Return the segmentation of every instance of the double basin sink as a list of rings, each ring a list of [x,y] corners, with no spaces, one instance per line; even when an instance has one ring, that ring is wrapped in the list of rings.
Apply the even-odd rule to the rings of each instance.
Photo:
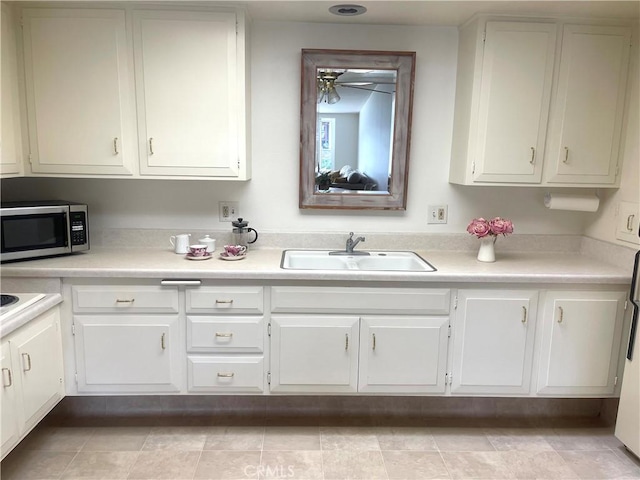
[[[282,255],[281,268],[285,269],[308,270],[340,270],[418,272],[430,272],[437,271],[434,267],[414,252],[402,251],[379,251],[359,252],[351,255],[346,252],[339,252],[324,250],[285,250]]]

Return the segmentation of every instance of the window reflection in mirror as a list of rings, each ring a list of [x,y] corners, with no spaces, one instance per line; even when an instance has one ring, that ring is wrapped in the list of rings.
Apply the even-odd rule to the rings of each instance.
[[[414,52],[389,52],[326,50],[302,50],[301,168],[300,208],[361,208],[402,210],[406,208],[406,190],[415,57]]]

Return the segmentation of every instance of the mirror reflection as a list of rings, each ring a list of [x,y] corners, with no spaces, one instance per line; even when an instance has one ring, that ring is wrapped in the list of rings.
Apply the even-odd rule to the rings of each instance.
[[[397,72],[393,70],[358,69],[330,70],[319,68],[317,72],[317,96],[318,100],[316,132],[316,182],[318,190],[333,192],[354,191],[366,191],[372,193],[388,193],[392,161],[391,157]]]
[[[403,211],[406,207],[406,193],[409,143],[414,75],[415,52],[352,51],[338,50],[302,50],[301,156],[300,208],[394,209]]]

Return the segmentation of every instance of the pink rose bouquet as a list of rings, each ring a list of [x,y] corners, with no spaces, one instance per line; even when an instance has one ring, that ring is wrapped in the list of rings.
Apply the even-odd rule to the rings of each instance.
[[[490,220],[487,220],[481,217],[482,218],[473,219],[467,227],[467,232],[479,238],[483,238],[488,236],[507,235],[513,233],[513,223],[510,221],[500,217],[496,217]]]

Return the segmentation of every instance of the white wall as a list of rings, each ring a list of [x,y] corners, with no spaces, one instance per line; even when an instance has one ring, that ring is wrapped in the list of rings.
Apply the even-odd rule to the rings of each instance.
[[[219,224],[217,217],[217,201],[222,200],[238,200],[242,214],[257,230],[276,232],[463,232],[471,218],[479,216],[503,216],[514,220],[516,233],[580,234],[597,214],[546,210],[543,205],[543,190],[536,188],[500,187],[492,188],[455,186],[448,183],[454,104],[457,50],[457,30],[452,27],[405,27],[256,22],[251,30],[252,84],[252,151],[253,179],[245,183],[182,181],[71,179],[19,179],[3,181],[3,195],[63,198],[86,202],[91,206],[93,228],[127,228],[226,229],[230,224]],[[417,56],[407,211],[403,212],[367,212],[312,210],[298,210],[300,87],[300,52],[302,48],[368,49],[416,51]],[[427,207],[431,204],[449,204],[449,223],[445,225],[426,225]]]
[[[360,153],[358,165],[359,169],[368,175],[378,185],[377,190],[387,191],[388,184],[391,142],[391,131],[390,127],[393,117],[392,106],[394,105],[392,96],[384,93],[375,93],[370,95],[368,100],[361,110],[359,130]]]

